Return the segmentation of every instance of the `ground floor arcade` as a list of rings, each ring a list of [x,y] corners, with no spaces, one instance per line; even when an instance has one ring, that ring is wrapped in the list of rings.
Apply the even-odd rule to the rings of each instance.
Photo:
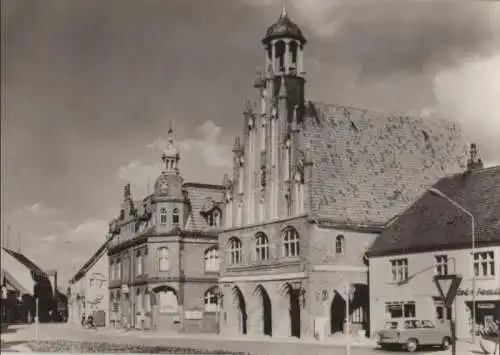
[[[369,327],[368,320],[368,310],[369,302],[366,278],[362,273],[356,272],[352,273],[351,277],[346,277],[346,273],[326,272],[319,272],[308,276],[304,273],[299,273],[287,275],[265,275],[222,278],[220,284],[222,296],[222,304],[220,329],[222,334],[230,336],[247,335],[262,335],[280,338],[296,337],[301,338],[316,338],[323,339],[332,335],[346,333],[346,314],[349,313],[349,329],[351,334],[365,334]],[[349,301],[349,308],[346,303],[346,296]]]

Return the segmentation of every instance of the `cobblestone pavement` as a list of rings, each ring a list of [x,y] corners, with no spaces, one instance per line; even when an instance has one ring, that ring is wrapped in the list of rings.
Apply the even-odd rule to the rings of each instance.
[[[169,346],[199,348],[210,350],[223,349],[229,351],[238,351],[249,352],[254,355],[300,355],[304,354],[315,355],[342,355],[346,353],[345,344],[342,339],[330,339],[325,342],[284,339],[265,338],[261,337],[255,338],[227,338],[212,334],[173,334],[154,332],[128,331],[109,329],[88,330],[72,324],[40,324],[38,334],[38,340],[60,340],[93,341],[122,344],[140,344],[148,346]],[[2,334],[2,353],[11,351],[24,352],[29,351],[25,344],[29,341],[34,340],[36,336],[36,325],[16,325],[9,327],[8,331]],[[405,352],[393,351],[387,352],[377,348],[373,342],[366,341],[352,344],[350,355],[390,354],[397,355]],[[477,345],[473,345],[460,341],[457,346],[457,355],[477,355],[482,354]],[[431,350],[420,352],[427,355],[450,355],[450,351]]]

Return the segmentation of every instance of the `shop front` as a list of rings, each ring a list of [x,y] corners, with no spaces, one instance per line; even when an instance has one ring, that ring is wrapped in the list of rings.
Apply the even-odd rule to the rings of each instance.
[[[455,302],[456,312],[457,336],[460,338],[467,338],[471,337],[473,329],[473,318],[475,321],[475,326],[474,328],[476,335],[490,322],[500,322],[500,288],[497,281],[494,287],[477,287],[475,291],[471,288],[462,288],[458,290]]]

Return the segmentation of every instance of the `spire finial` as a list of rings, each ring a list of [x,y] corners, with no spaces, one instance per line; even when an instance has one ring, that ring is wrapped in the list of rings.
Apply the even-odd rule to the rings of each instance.
[[[283,18],[287,17],[287,13],[285,1],[284,3],[283,1],[281,16]]]
[[[169,120],[168,138],[168,141],[171,142],[173,141],[172,134],[173,136],[172,121],[173,120]]]

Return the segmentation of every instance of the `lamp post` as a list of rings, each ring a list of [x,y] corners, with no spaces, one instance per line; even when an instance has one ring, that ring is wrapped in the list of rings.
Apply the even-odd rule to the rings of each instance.
[[[438,196],[446,200],[471,218],[471,227],[472,249],[471,253],[472,255],[472,260],[474,260],[475,252],[475,219],[473,214],[462,206],[453,200],[445,194],[439,190],[435,188],[430,188],[429,191],[433,194]],[[472,342],[476,341],[475,340],[476,324],[476,275],[475,270],[473,270],[472,281]]]

